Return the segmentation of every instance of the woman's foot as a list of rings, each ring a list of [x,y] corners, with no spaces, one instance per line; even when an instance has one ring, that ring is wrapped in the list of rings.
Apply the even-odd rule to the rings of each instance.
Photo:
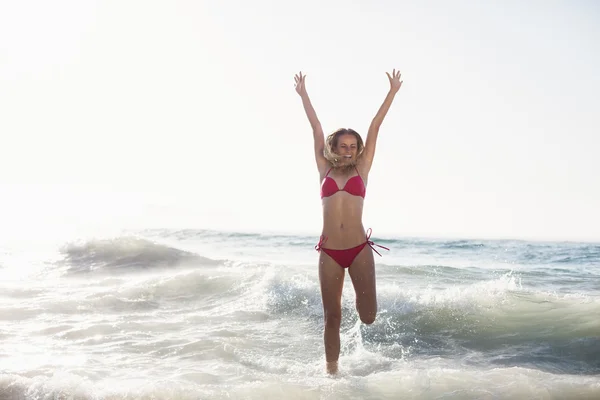
[[[338,361],[331,361],[333,362],[328,362],[326,363],[327,373],[332,375],[337,374],[338,370]]]

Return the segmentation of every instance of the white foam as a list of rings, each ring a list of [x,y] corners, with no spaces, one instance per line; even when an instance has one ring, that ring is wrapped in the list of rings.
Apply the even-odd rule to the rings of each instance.
[[[398,282],[390,283],[379,283],[378,291],[384,302],[395,307],[410,307],[411,305],[444,307],[445,306],[458,306],[468,309],[474,307],[485,307],[497,304],[506,299],[506,295],[510,292],[522,289],[520,277],[510,272],[497,278],[468,285],[458,285],[446,286],[442,288],[436,287],[431,283],[424,287],[405,286]]]

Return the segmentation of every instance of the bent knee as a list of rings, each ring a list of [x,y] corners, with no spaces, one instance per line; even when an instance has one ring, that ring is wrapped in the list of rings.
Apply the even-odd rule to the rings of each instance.
[[[374,313],[369,313],[365,315],[361,315],[360,318],[363,323],[369,325],[375,322],[376,318],[376,312],[372,312]]]

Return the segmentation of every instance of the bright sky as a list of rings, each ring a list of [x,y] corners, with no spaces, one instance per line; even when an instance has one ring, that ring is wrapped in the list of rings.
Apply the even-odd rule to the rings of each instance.
[[[26,233],[35,226],[51,231],[60,227],[174,227],[288,231],[320,234],[321,206],[310,127],[293,86],[293,75],[300,70],[307,74],[307,88],[326,132],[345,126],[364,134],[389,87],[385,72],[399,67],[404,83],[382,127],[367,191],[364,222],[376,235],[486,237],[600,241],[600,119],[600,4],[590,1],[320,1],[286,2],[274,0],[196,1],[0,1],[0,220],[1,230]]]

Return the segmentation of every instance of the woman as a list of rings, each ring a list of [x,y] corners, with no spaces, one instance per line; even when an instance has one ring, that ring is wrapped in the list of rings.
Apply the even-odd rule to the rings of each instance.
[[[319,275],[324,313],[324,340],[327,372],[333,374],[337,372],[340,347],[341,299],[346,268],[351,278],[356,294],[356,308],[362,322],[369,325],[374,322],[377,311],[373,242],[369,241],[370,231],[366,234],[362,221],[363,204],[369,172],[373,161],[379,129],[396,95],[402,84],[400,72],[394,69],[391,75],[386,72],[390,83],[390,89],[384,101],[370,125],[364,145],[360,135],[352,129],[339,129],[328,136],[325,141],[321,125],[307,93],[304,74],[295,75],[296,91],[301,97],[306,114],[313,130],[315,158],[321,181],[321,194],[323,209],[323,227],[320,241],[315,248],[320,251],[319,262]]]

